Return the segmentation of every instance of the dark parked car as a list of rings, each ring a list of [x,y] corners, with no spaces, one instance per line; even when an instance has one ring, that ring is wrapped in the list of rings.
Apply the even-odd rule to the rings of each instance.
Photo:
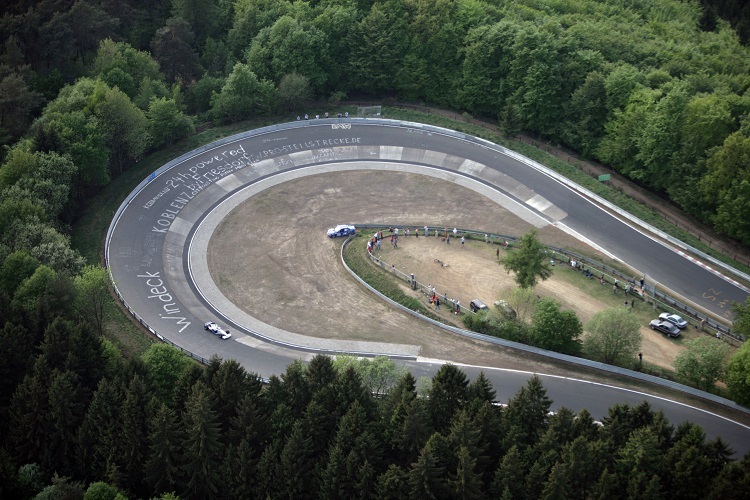
[[[476,313],[480,310],[486,310],[487,306],[482,301],[478,299],[475,299],[470,302],[470,307],[472,311]]]
[[[670,337],[679,337],[681,332],[679,328],[670,322],[668,321],[663,321],[659,319],[655,319],[650,322],[651,329],[659,331],[665,334]]]

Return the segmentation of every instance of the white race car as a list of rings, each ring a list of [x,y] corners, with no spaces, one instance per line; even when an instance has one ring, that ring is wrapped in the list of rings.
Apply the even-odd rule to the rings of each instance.
[[[204,329],[220,337],[225,340],[231,337],[229,330],[224,330],[220,327],[214,322],[208,322],[204,324]]]

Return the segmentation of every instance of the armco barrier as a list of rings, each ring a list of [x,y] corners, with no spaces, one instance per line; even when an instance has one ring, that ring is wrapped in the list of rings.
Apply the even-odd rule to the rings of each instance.
[[[650,299],[657,302],[664,311],[686,314],[695,322],[694,326],[698,327],[703,321],[703,329],[710,335],[714,335],[719,331],[723,340],[738,344],[744,342],[744,336],[734,334],[731,329],[705,314],[673,297],[664,291],[659,290],[654,286],[648,284],[644,287]],[[612,267],[569,250],[552,246],[547,246],[550,252],[550,258],[562,262],[569,262],[573,260],[586,267],[598,269],[597,274],[604,276],[605,282],[612,284],[616,278],[625,284],[631,280],[631,276],[627,276]],[[517,236],[483,232],[470,229],[456,228],[459,233],[476,236],[481,241],[486,233],[491,243],[498,244],[506,240],[511,244],[519,241]],[[394,227],[405,228],[424,227],[417,224],[360,224],[352,223],[356,228],[379,229]],[[427,226],[430,231],[443,231],[446,226]],[[557,254],[565,257],[565,259],[560,259]]]
[[[342,264],[350,275],[379,298],[392,306],[433,325],[461,336],[515,349],[561,361],[639,380],[651,383],[682,392],[729,407],[750,415],[750,409],[740,405],[728,399],[682,384],[632,370],[542,349],[519,343],[470,331],[445,324],[425,316],[398,303],[389,298],[368,284],[353,271],[346,263],[344,257],[344,251],[355,237],[349,236],[342,245],[340,256]],[[383,225],[371,226],[381,228]]]

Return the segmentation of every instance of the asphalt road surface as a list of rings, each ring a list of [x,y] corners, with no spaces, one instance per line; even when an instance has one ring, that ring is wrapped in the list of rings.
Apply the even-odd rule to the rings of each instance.
[[[191,235],[209,211],[246,186],[278,174],[315,165],[342,162],[387,162],[395,171],[404,163],[442,169],[475,178],[500,191],[539,220],[577,233],[662,285],[721,315],[727,312],[732,301],[744,302],[748,294],[727,281],[679,256],[675,251],[618,220],[547,175],[502,153],[503,149],[469,137],[414,125],[373,123],[360,120],[319,120],[294,123],[235,136],[179,158],[144,181],[118,213],[108,236],[106,253],[109,267],[121,297],[134,314],[162,337],[205,359],[214,354],[239,360],[247,369],[265,376],[282,373],[290,361],[306,354],[260,340],[249,332],[232,331],[236,338],[225,342],[203,331],[203,321],[216,316],[208,303],[196,292],[186,261]],[[618,402],[640,402],[645,396],[607,387],[554,378],[545,378],[551,399],[576,411],[586,406],[595,417],[602,417],[606,408]],[[674,424],[687,419],[703,425],[709,436],[723,435],[741,455],[750,450],[750,429],[683,405],[653,398],[653,407],[663,409]],[[510,397],[529,376],[492,371],[491,379],[499,395]],[[424,363],[410,365],[417,372],[432,373],[436,368]]]

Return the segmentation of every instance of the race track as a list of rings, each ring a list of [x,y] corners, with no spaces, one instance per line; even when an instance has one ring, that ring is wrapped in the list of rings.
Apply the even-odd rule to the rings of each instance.
[[[244,323],[227,317],[226,323],[233,326],[234,339],[225,342],[203,331],[203,322],[221,315],[217,309],[231,310],[231,304],[221,304],[198,289],[190,270],[200,256],[189,256],[194,236],[209,215],[254,187],[277,182],[285,176],[303,176],[323,168],[328,170],[340,168],[423,169],[438,172],[450,179],[472,179],[478,188],[494,192],[503,205],[538,228],[549,223],[578,236],[647,275],[647,279],[673,290],[716,314],[725,314],[732,301],[745,302],[746,293],[726,280],[679,256],[673,248],[663,245],[604,211],[544,172],[508,155],[503,148],[463,134],[426,126],[389,121],[348,119],[289,123],[237,135],[178,158],[143,181],[118,211],[108,234],[106,245],[107,263],[120,296],[134,314],[160,336],[205,359],[216,353],[219,357],[236,359],[249,370],[264,376],[282,373],[292,359],[308,356],[315,350],[302,351],[262,339],[267,332],[254,328],[239,329]],[[602,417],[606,408],[618,402],[644,399],[642,395],[625,394],[619,389],[550,378],[550,394],[557,403],[578,410],[587,406],[595,417]],[[750,429],[683,405],[652,398],[654,407],[663,409],[674,423],[688,419],[703,425],[709,436],[722,435],[742,454],[750,450]],[[529,375],[486,370],[501,398],[508,398]],[[436,368],[428,363],[409,362],[412,370],[429,373]],[[383,351],[363,343],[352,350],[374,354]],[[398,345],[389,354],[398,354]]]

